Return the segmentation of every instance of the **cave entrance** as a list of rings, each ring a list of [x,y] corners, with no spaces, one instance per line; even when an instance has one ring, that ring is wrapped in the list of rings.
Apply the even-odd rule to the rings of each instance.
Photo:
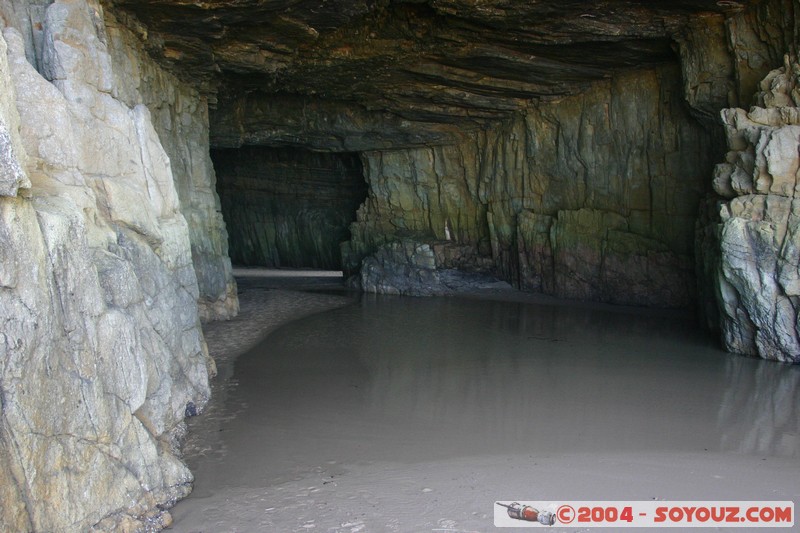
[[[355,220],[357,208],[366,200],[368,188],[359,155],[355,153],[336,153],[318,152],[297,148],[279,148],[256,146],[247,146],[235,149],[215,149],[210,152],[217,176],[217,189],[229,237],[229,254],[234,265],[342,270],[341,243],[350,239],[349,225]]]

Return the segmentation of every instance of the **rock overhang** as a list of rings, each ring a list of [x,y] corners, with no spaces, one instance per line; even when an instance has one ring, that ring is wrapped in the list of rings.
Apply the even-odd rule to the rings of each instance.
[[[290,124],[273,125],[290,133],[269,135],[270,124],[253,123],[251,129],[238,125],[238,133],[212,127],[212,144],[223,147],[244,144],[303,145],[310,148],[339,151],[452,143],[464,129],[485,127],[537,101],[545,101],[581,92],[591,83],[613,76],[616,72],[678,62],[675,43],[689,23],[703,17],[720,17],[758,3],[710,0],[664,1],[607,0],[600,2],[569,1],[389,0],[246,0],[240,1],[112,0],[113,9],[132,15],[127,22],[138,27],[155,57],[219,98],[221,114],[244,112],[247,106],[265,107],[264,101],[289,101],[289,109],[312,105],[321,120],[336,121],[345,107],[358,118],[348,121],[365,123],[360,135],[379,129],[395,133],[373,135],[375,142],[360,142],[332,127],[294,127]]]

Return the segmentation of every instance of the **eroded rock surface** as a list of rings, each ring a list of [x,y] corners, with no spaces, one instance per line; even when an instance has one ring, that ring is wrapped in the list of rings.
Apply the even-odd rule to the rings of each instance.
[[[706,247],[704,271],[716,292],[718,307],[714,315],[718,318],[724,344],[728,350],[781,361],[800,362],[798,303],[800,298],[800,187],[798,172],[800,166],[800,66],[787,57],[783,68],[772,71],[761,83],[755,106],[748,111],[739,108],[727,109],[722,112],[730,150],[725,162],[716,166],[713,189],[726,200],[710,204],[711,217],[699,235]]]
[[[215,173],[209,154],[208,99],[194,87],[181,81],[158,65],[147,53],[141,40],[123,23],[106,10],[104,14],[104,32],[107,37],[110,71],[114,78],[112,95],[131,108],[139,104],[146,105],[152,116],[152,125],[168,159],[181,212],[188,224],[193,263],[200,293],[199,307],[202,320],[228,319],[235,315],[238,309],[235,284],[228,255],[228,237],[215,187]]]
[[[319,118],[346,114],[345,123],[358,126],[349,132],[347,150],[367,150],[353,146],[371,142],[365,131],[375,131],[378,143],[394,133],[393,141],[434,144],[446,134],[482,126],[527,106],[528,100],[580,93],[595,81],[609,77],[616,71],[649,67],[674,60],[673,40],[698,18],[712,21],[705,26],[723,26],[724,20],[762,2],[717,2],[704,0],[639,2],[612,1],[589,3],[574,0],[554,2],[447,0],[408,1],[388,0],[305,0],[298,2],[271,1],[266,3],[209,1],[191,4],[158,0],[117,0],[113,3],[143,21],[151,35],[149,48],[167,63],[188,66],[195,77],[214,86],[222,72],[220,124],[213,136],[228,143],[241,139],[254,145],[253,139],[287,143],[342,143],[343,137],[335,134],[336,126]],[[249,127],[236,131],[234,114],[251,126],[257,119],[250,113],[238,113],[247,103],[257,101],[263,121],[276,127]],[[284,102],[316,108],[315,113],[286,115],[280,111]],[[741,56],[742,72],[759,66],[756,53]],[[290,137],[302,121],[309,123],[302,140]],[[765,42],[783,30],[776,30],[766,39],[742,35],[743,42]],[[775,9],[792,9],[792,0],[771,1]],[[381,122],[387,127],[370,128]]]
[[[687,306],[695,299],[692,253],[699,257],[700,300],[712,324],[721,326],[727,349],[785,361],[798,361],[798,106],[796,60],[767,76],[787,52],[797,55],[797,0],[602,2],[319,0],[249,2],[154,0],[0,0],[0,319],[0,502],[0,529],[13,531],[155,530],[169,523],[168,506],[187,492],[191,477],[173,449],[185,415],[203,410],[212,369],[198,320],[232,316],[238,306],[208,148],[290,147],[332,152],[359,152],[370,191],[342,253],[346,270],[361,271],[367,289],[409,293],[452,289],[452,271],[494,275],[524,289],[573,298],[652,306]],[[713,175],[718,198],[703,200],[721,145],[715,123],[720,108],[748,108],[760,82],[755,108],[725,112],[730,153]],[[693,247],[696,208],[706,203]]]
[[[192,475],[176,455],[185,413],[201,411],[209,397],[208,377],[214,370],[199,326],[197,256],[185,214],[197,213],[197,202],[184,208],[174,167],[194,166],[198,173],[181,175],[199,180],[188,197],[214,190],[207,171],[201,171],[204,128],[198,141],[182,137],[180,127],[202,126],[204,102],[195,91],[176,96],[181,89],[135,46],[128,31],[106,23],[100,4],[78,0],[62,0],[47,6],[15,6],[31,17],[25,34],[6,26],[0,39],[0,144],[3,167],[0,209],[0,397],[2,404],[0,431],[0,528],[4,531],[127,531],[160,529],[171,521],[167,509],[190,490]],[[165,124],[157,125],[147,97],[163,91],[164,108],[149,102],[161,120],[184,116],[184,126],[174,125],[173,151],[187,150],[184,161],[173,165],[162,141]]]
[[[353,239],[343,250],[346,269],[356,271],[361,260],[382,244],[413,235],[421,242],[449,239],[473,250],[473,255],[492,265],[494,274],[518,287],[570,298],[652,306],[681,307],[691,305],[694,292],[692,252],[695,211],[711,169],[714,144],[683,106],[674,70],[660,69],[599,82],[583,94],[537,107],[489,131],[463,135],[460,143],[451,146],[365,153],[365,173],[371,193],[351,229]]]
[[[500,281],[489,274],[490,263],[474,256],[474,251],[468,246],[460,246],[448,241],[436,241],[429,243],[417,242],[409,237],[383,245],[372,255],[363,260],[358,276],[351,279],[350,283],[368,292],[383,294],[421,296],[447,295],[483,289],[510,288],[508,284]]]

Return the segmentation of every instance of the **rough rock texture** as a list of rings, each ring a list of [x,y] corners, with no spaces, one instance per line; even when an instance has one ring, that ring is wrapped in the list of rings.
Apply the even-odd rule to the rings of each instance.
[[[800,65],[787,57],[785,66],[770,73],[761,83],[755,106],[748,111],[734,108],[722,111],[730,150],[724,163],[717,165],[714,176],[714,189],[724,200],[709,203],[706,218],[699,223],[698,247],[703,263],[702,272],[715,292],[718,308],[709,310],[712,325],[719,324],[723,343],[728,350],[781,361],[800,362],[799,316],[800,292]]]
[[[214,368],[201,333],[198,306],[200,295],[190,236],[172,166],[149,109],[139,101],[133,81],[155,79],[157,67],[148,64],[135,49],[124,50],[127,37],[105,24],[101,5],[81,0],[62,0],[46,6],[16,4],[12,13],[3,2],[3,20],[13,24],[30,15],[25,35],[8,26],[0,39],[0,116],[3,170],[0,204],[0,390],[0,531],[129,531],[160,528],[169,523],[168,506],[188,492],[193,477],[177,457],[175,447],[186,413],[200,411],[209,396],[208,377]],[[197,117],[183,125],[202,124],[204,111],[185,102],[185,94],[158,116],[195,112]],[[186,164],[202,164],[191,154]]]
[[[130,107],[140,104],[146,105],[152,114],[152,122],[169,160],[182,213],[188,223],[193,262],[200,292],[200,313],[203,320],[227,319],[235,315],[238,309],[235,283],[228,254],[228,237],[215,187],[215,173],[209,154],[208,97],[201,96],[195,88],[181,81],[157,65],[147,54],[142,43],[129,28],[107,11],[105,17],[105,32],[114,80],[113,96]]]
[[[6,46],[4,40],[0,44],[0,68],[4,74],[0,79],[0,94],[10,96],[6,98],[0,98],[0,197],[16,197],[20,189],[30,189],[31,184],[24,169],[27,163],[25,151],[19,133],[19,115],[13,97],[15,93],[14,86],[8,73],[9,69],[6,54]]]
[[[720,108],[747,107],[759,82],[800,40],[798,0],[635,2],[420,0],[323,0],[189,3],[172,0],[113,0],[112,5],[148,30],[148,50],[159,60],[214,95],[211,143],[228,149],[252,145],[361,153],[372,192],[343,251],[346,268],[355,273],[361,261],[383,245],[408,237],[422,244],[447,238],[472,250],[467,256],[480,259],[478,269],[488,260],[496,274],[522,288],[571,297],[650,305],[686,306],[697,294],[710,321],[717,322],[713,285],[693,282],[693,226],[715,162],[725,149],[718,119]],[[707,229],[710,215],[703,210],[698,241],[715,245]],[[707,280],[710,262],[698,262],[699,280]]]
[[[349,226],[355,219],[355,213],[366,197],[366,186],[360,160],[356,154],[316,153],[298,149],[250,147],[239,149],[217,150],[212,154],[219,178],[218,187],[224,215],[230,227],[231,259],[238,264],[253,266],[286,267],[305,267],[341,270],[340,243],[350,239]]]
[[[352,279],[351,283],[368,292],[383,294],[425,296],[454,294],[460,291],[502,286],[511,288],[508,285],[485,273],[467,271],[466,265],[476,266],[471,247],[457,245],[447,241],[436,241],[432,243],[422,243],[409,239],[402,239],[382,246],[372,255],[364,259],[358,277]]]
[[[214,170],[208,155],[208,116],[206,96],[201,96],[194,86],[180,81],[161,67],[146,53],[142,40],[147,38],[147,31],[122,12],[119,21],[111,11],[98,9],[96,17],[98,40],[104,46],[109,57],[101,60],[105,72],[101,74],[114,82],[109,86],[112,96],[130,107],[143,103],[150,110],[154,127],[170,160],[183,214],[189,223],[193,259],[200,289],[200,311],[204,319],[229,318],[236,313],[236,291],[227,254],[227,237],[214,187]],[[29,0],[12,2],[4,0],[0,2],[0,11],[4,19],[23,34],[27,59],[39,70],[43,70],[48,42],[44,27],[47,7],[53,0]]]
[[[231,317],[237,304],[208,145],[233,148],[252,145],[360,153],[370,191],[342,251],[348,271],[361,268],[365,287],[392,292],[436,292],[453,288],[452,270],[495,274],[521,288],[574,298],[660,306],[686,306],[693,300],[692,237],[697,204],[704,202],[697,234],[701,303],[730,350],[798,362],[798,165],[797,66],[791,61],[763,81],[754,109],[725,111],[730,153],[713,175],[718,198],[702,199],[720,145],[713,129],[720,107],[747,107],[758,84],[800,41],[797,0],[600,2],[496,0],[275,0],[263,1],[103,0],[0,0],[0,281],[0,529],[4,531],[128,531],[159,528],[169,523],[168,507],[188,491],[191,475],[177,458],[174,446],[185,416],[203,409],[213,368],[200,331],[199,318]],[[316,228],[301,239],[316,254],[335,256],[329,244],[318,246]]]
[[[464,135],[460,144],[432,148],[364,153],[365,171],[371,194],[351,229],[354,238],[344,251],[346,269],[356,271],[361,260],[381,245],[404,236],[416,236],[417,240],[446,239],[474,248],[474,255],[492,264],[497,275],[521,288],[567,297],[630,304],[677,307],[690,305],[694,291],[692,252],[695,213],[711,168],[714,144],[686,111],[674,71],[668,67],[600,81],[584,94],[538,106],[492,130]]]
[[[220,0],[192,3],[163,0],[113,0],[115,5],[133,14],[150,29],[152,52],[168,63],[190,66],[193,75],[214,85],[222,72],[221,101],[253,100],[266,101],[258,95],[277,97],[279,102],[293,96],[323,110],[345,106],[352,110],[345,122],[365,122],[357,117],[374,114],[362,132],[381,122],[395,125],[413,141],[442,135],[442,126],[451,133],[508,116],[508,112],[524,108],[530,99],[579,93],[591,83],[622,69],[642,68],[674,59],[670,40],[699,14],[720,15],[758,2],[718,2],[706,0],[629,2],[622,0],[589,3],[575,0],[529,2],[517,0],[480,1],[470,0],[315,0],[255,2],[227,2]],[[225,138],[271,138],[281,142],[319,142],[320,138],[342,141],[331,134],[331,124],[312,117],[287,121],[276,104],[259,106],[276,128],[260,127],[225,131]],[[303,120],[312,125],[307,136],[292,141],[289,136]],[[367,140],[354,131],[350,139]],[[253,119],[246,113],[243,118],[253,125]]]
[[[222,87],[211,120],[212,144],[219,148],[234,148],[251,145],[302,147],[314,150],[341,152],[355,152],[404,147],[418,147],[456,143],[462,128],[442,123],[406,120],[394,114],[367,109],[360,103],[325,100],[314,97],[256,92],[239,93]],[[468,124],[468,129],[475,129],[474,124]]]
[[[742,9],[723,16],[711,13],[703,13],[693,18],[689,23],[675,38],[680,53],[685,97],[697,117],[704,121],[707,127],[716,131],[719,125],[718,116],[721,109],[729,107],[748,107],[761,79],[770,71],[781,64],[783,55],[796,47],[800,30],[797,23],[800,7],[795,0],[766,0],[755,4],[748,9]]]

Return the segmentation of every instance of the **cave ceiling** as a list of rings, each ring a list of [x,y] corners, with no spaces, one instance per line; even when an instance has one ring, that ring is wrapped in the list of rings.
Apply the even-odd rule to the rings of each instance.
[[[612,76],[613,72],[678,61],[674,49],[675,38],[693,17],[705,17],[746,8],[746,2],[707,0],[662,1],[476,0],[272,0],[195,1],[177,0],[112,0],[114,12],[127,13],[156,59],[223,100],[263,98],[285,99],[290,108],[299,100],[352,105],[360,113],[380,113],[387,129],[400,128],[403,121],[429,124],[429,134],[441,134],[448,125],[494,120],[536,99],[551,99],[580,91],[590,82]]]

